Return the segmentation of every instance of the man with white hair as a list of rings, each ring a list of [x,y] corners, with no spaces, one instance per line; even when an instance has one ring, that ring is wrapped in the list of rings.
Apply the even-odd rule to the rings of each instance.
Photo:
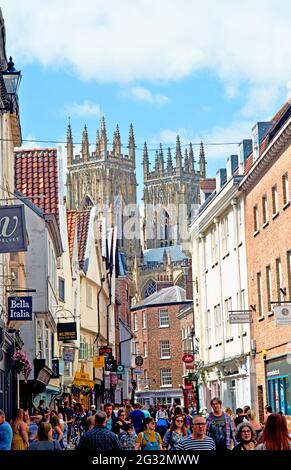
[[[10,425],[5,419],[5,414],[3,410],[0,410],[0,450],[11,450],[12,439],[13,435],[12,429]]]

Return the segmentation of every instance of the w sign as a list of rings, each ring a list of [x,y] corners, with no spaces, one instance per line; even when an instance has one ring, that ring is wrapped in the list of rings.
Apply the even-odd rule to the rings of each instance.
[[[26,232],[24,210],[24,205],[15,205],[13,206],[6,206],[0,207],[0,253],[27,251],[26,236]]]

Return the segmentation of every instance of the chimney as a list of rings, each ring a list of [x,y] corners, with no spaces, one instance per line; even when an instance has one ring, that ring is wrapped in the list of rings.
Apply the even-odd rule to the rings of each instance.
[[[226,168],[227,174],[227,181],[232,178],[233,175],[236,170],[237,170],[238,166],[238,155],[231,155],[231,156],[227,158],[227,164]]]
[[[244,172],[244,168],[247,158],[250,154],[252,152],[253,144],[252,139],[244,139],[238,146],[238,153],[239,169],[239,173],[241,176]]]
[[[252,137],[253,143],[253,161],[256,161],[259,156],[260,152],[260,146],[263,140],[266,136],[272,125],[272,124],[271,120],[267,122],[257,122],[253,128],[252,129],[252,133],[253,139]]]
[[[223,169],[219,169],[216,173],[216,191],[219,192],[219,191],[223,186],[226,183],[227,179],[227,173],[225,168],[221,168]]]

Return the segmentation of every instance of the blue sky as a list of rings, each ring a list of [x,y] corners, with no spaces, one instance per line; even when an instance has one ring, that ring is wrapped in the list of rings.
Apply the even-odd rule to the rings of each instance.
[[[6,25],[6,52],[13,55],[16,67],[21,69],[23,76],[20,88],[21,119],[23,139],[63,141],[66,135],[67,119],[70,114],[74,140],[80,142],[83,126],[87,124],[90,141],[94,142],[101,115],[105,115],[109,141],[111,141],[115,126],[119,124],[123,144],[127,146],[129,123],[133,123],[137,146],[137,172],[140,198],[142,186],[142,146],[145,139],[153,151],[161,141],[165,147],[174,145],[177,132],[181,137],[182,144],[203,140],[206,144],[216,142],[236,142],[250,137],[252,125],[259,120],[268,120],[291,94],[291,54],[290,27],[291,7],[288,1],[281,0],[279,11],[275,1],[261,2],[220,0],[199,2],[195,0],[172,0],[155,2],[142,0],[117,2],[113,0],[87,0],[70,2],[66,0],[44,0],[40,3],[35,0],[2,0],[1,5]],[[217,169],[223,166],[228,155],[235,152],[235,146],[205,146],[208,177],[214,176]]]

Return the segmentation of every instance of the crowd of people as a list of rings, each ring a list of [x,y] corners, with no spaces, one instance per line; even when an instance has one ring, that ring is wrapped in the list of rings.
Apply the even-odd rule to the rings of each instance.
[[[61,450],[72,449],[101,451],[116,450],[149,450],[170,451],[231,450],[236,451],[255,450],[291,450],[291,417],[278,413],[273,413],[270,406],[266,407],[263,423],[257,420],[255,411],[248,406],[236,409],[235,413],[228,407],[223,410],[220,398],[213,398],[210,404],[212,409],[211,413],[195,414],[194,410],[174,404],[170,408],[163,404],[147,407],[136,403],[132,406],[128,403],[122,405],[103,404],[97,412],[94,404],[87,411],[81,403],[76,403],[72,406],[66,401],[56,409],[48,409],[42,399],[32,416],[26,410],[18,409],[13,419],[9,422],[5,420],[5,413],[0,409],[0,450]]]

